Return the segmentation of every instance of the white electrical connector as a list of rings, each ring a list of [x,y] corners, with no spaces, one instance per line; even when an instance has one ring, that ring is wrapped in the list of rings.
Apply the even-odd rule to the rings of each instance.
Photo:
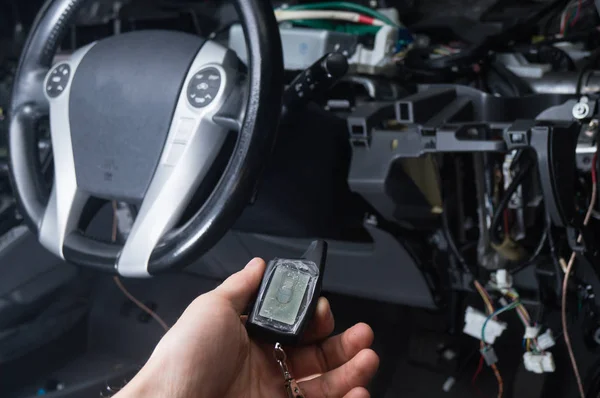
[[[480,350],[480,352],[485,361],[488,366],[491,366],[498,362],[498,358],[492,346],[483,346],[485,347]]]
[[[528,326],[525,328],[524,339],[534,339],[538,337],[539,333],[541,328],[538,326]]]
[[[471,307],[467,307],[465,314],[465,324],[463,330],[464,333],[481,340],[483,325],[488,317],[481,312]],[[494,344],[496,338],[500,336],[507,327],[507,323],[495,321],[494,319],[490,319],[486,325],[484,337],[487,344]]]
[[[537,348],[542,351],[545,351],[550,348],[554,346],[556,343],[552,333],[551,329],[547,329],[547,331],[537,337]]]
[[[508,272],[506,269],[501,269],[496,271],[495,276],[496,285],[499,290],[504,293],[511,289],[512,287],[513,282],[512,277]]]
[[[527,370],[538,374],[554,372],[555,370],[555,365],[552,354],[549,352],[542,354],[535,354],[528,352],[523,355],[524,365]]]
[[[399,35],[397,26],[384,25],[376,34],[372,49],[366,47],[360,44],[356,46],[355,52],[349,57],[348,62],[352,71],[355,67],[357,73],[375,74],[391,70],[391,66],[396,66],[391,60]]]

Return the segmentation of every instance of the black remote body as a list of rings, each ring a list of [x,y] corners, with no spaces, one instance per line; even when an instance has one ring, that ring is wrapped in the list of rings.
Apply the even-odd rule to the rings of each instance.
[[[314,314],[317,303],[320,296],[327,255],[327,243],[322,240],[313,241],[302,257],[298,259],[287,259],[275,258],[268,263],[256,300],[249,314],[246,326],[250,336],[264,342],[294,345],[298,342]]]

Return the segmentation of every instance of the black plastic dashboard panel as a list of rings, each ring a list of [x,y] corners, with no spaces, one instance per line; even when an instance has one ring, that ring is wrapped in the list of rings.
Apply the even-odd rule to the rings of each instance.
[[[523,97],[496,97],[469,87],[453,85],[420,86],[419,92],[395,102],[370,103],[356,109],[348,118],[348,127],[354,147],[348,182],[352,190],[360,194],[389,221],[395,219],[398,201],[389,188],[398,174],[392,172],[400,159],[416,158],[433,153],[447,153],[506,152],[514,148],[529,148],[537,153],[541,184],[548,208],[554,223],[561,226],[572,221],[574,208],[572,176],[570,166],[575,164],[575,148],[578,136],[575,123],[571,123],[572,95],[534,95]],[[390,119],[394,114],[396,125],[392,127],[385,127],[385,120]],[[523,141],[513,142],[512,132],[517,132]],[[554,114],[561,114],[561,122],[551,119]]]
[[[322,287],[326,291],[387,302],[431,309],[439,308],[433,292],[433,288],[420,268],[417,261],[400,241],[386,231],[371,225],[364,226],[374,242],[370,243],[357,243],[329,240],[327,267]],[[293,258],[301,255],[311,240],[302,238],[287,238],[231,231],[213,248],[189,268],[190,272],[207,277],[218,278],[238,271],[249,258],[258,256],[266,258]]]

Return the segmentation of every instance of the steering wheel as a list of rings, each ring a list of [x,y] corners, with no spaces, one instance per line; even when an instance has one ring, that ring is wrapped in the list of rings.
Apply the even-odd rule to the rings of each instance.
[[[242,23],[247,45],[248,73],[234,53],[216,42],[181,32],[167,31],[137,31],[107,38],[78,49],[69,59],[53,65],[55,53],[85,0],[48,0],[39,12],[25,46],[14,82],[9,135],[11,178],[23,218],[44,247],[68,262],[130,277],[146,277],[188,265],[211,248],[231,227],[255,192],[259,177],[275,141],[283,91],[283,60],[280,34],[270,2],[263,0],[238,0],[234,2]],[[124,244],[98,240],[86,235],[85,230],[99,207],[93,204],[122,201],[139,205],[139,212]],[[49,116],[54,164],[54,178],[51,189],[41,170],[36,124],[44,115]],[[214,181],[203,204],[192,206],[203,182]],[[224,168],[214,167],[224,150],[229,159]],[[228,136],[236,134],[235,146],[226,153]],[[191,207],[192,216],[182,220]]]

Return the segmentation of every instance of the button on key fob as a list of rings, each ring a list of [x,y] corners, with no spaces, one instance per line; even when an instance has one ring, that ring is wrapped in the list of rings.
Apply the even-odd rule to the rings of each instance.
[[[283,259],[277,258],[269,262],[262,281],[256,301],[250,312],[246,325],[249,335],[265,342],[287,344],[293,344],[297,343],[314,313],[320,295],[327,254],[327,243],[321,240],[313,241],[301,259]]]

